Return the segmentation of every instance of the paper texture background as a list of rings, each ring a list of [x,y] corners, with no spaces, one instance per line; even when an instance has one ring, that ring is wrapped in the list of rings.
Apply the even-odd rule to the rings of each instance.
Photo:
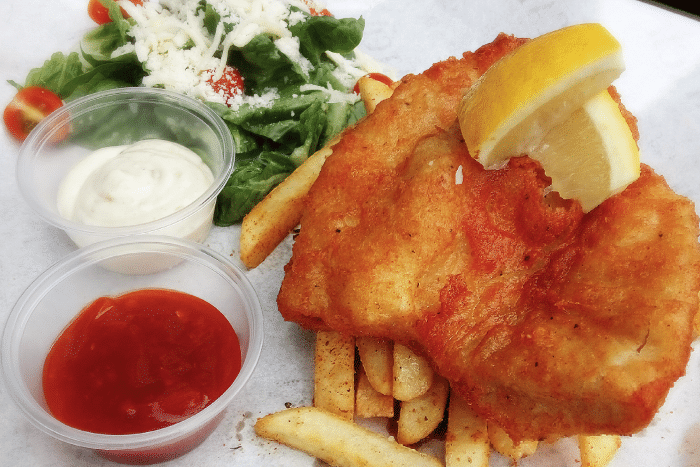
[[[633,0],[562,1],[546,0],[333,0],[326,5],[337,17],[363,16],[367,23],[361,50],[396,70],[397,75],[421,72],[435,62],[491,42],[500,31],[523,37],[533,37],[561,27],[582,22],[600,22],[622,42],[627,69],[615,83],[627,108],[639,118],[641,158],[665,176],[674,189],[700,203],[700,160],[700,23],[696,19]],[[246,273],[260,296],[265,316],[265,343],[260,363],[249,384],[230,407],[220,427],[197,449],[166,466],[316,466],[318,461],[300,453],[254,437],[253,424],[258,417],[284,408],[286,402],[296,406],[312,404],[312,356],[313,334],[281,319],[274,304],[286,261],[290,258],[292,241],[290,237],[259,267]],[[13,175],[19,146],[2,130],[0,140],[0,322],[4,323],[15,301],[34,278],[74,248],[63,233],[39,220],[22,200]],[[72,51],[85,31],[93,26],[86,13],[87,0],[2,0],[0,14],[5,27],[0,28],[0,102],[4,108],[16,91],[5,80],[23,81],[30,68],[41,65],[54,51]],[[700,361],[695,351],[688,367],[688,375],[677,383],[652,425],[639,435],[626,439],[611,466],[690,467],[700,465]],[[0,385],[0,466],[96,466],[112,464],[89,450],[69,446],[48,437],[28,423]],[[520,466],[580,466],[577,445],[570,439],[552,445],[542,445],[536,455],[521,462]],[[242,267],[238,257],[239,227],[215,228],[205,243]],[[494,454],[491,465],[508,466],[508,461]]]

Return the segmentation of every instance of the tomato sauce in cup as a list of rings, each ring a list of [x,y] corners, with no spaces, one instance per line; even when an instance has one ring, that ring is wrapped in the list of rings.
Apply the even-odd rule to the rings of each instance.
[[[241,369],[241,353],[238,338],[230,323],[218,309],[200,298],[178,291],[163,289],[142,289],[113,297],[101,297],[90,304],[71,322],[54,343],[46,359],[43,370],[43,390],[50,411],[60,422],[85,431],[107,434],[126,434],[147,432],[175,424],[202,410],[227,390]]]

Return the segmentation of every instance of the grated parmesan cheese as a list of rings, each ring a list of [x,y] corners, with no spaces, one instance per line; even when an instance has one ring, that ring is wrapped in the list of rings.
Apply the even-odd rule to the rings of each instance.
[[[313,66],[310,61],[303,56],[300,51],[300,43],[298,37],[283,37],[275,40],[275,44],[279,50],[293,62],[299,64],[303,73],[308,77],[311,70],[312,70]]]
[[[133,51],[147,72],[142,84],[151,87],[161,87],[206,101],[225,104],[233,108],[246,104],[253,106],[271,106],[271,100],[279,97],[274,89],[261,96],[239,95],[228,98],[218,93],[206,82],[210,79],[217,80],[222,76],[230,49],[244,47],[257,35],[263,33],[271,36],[277,48],[294,63],[308,76],[314,66],[301,54],[298,38],[292,36],[288,27],[305,20],[306,16],[299,11],[291,11],[292,6],[308,13],[310,8],[304,0],[206,0],[209,5],[222,17],[213,35],[204,26],[204,14],[199,0],[150,0],[138,6],[126,0],[120,0],[119,4],[135,22],[128,32],[134,42],[114,51],[113,57]],[[338,66],[333,75],[348,89],[352,88],[357,79],[375,68],[365,55],[358,52],[352,59],[327,51],[327,56]],[[301,90],[321,90],[329,94],[329,102],[356,102],[360,98],[352,92],[343,92],[318,86],[308,85]],[[225,24],[231,30],[227,35]]]
[[[328,103],[337,103],[344,102],[353,103],[357,102],[360,98],[359,94],[343,92],[333,89],[329,82],[328,87],[324,87],[312,84],[306,84],[299,87],[302,92],[311,91],[321,91],[329,95]]]

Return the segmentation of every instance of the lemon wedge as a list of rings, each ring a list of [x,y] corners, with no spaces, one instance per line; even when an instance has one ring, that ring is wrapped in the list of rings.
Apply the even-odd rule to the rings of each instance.
[[[588,212],[608,198],[620,192],[640,176],[640,161],[638,148],[631,130],[622,114],[618,105],[606,90],[595,96],[578,109],[564,122],[556,126],[546,135],[537,148],[530,152],[529,156],[541,163],[546,173],[552,180],[552,189],[556,191],[564,198],[577,199],[581,204],[584,212]]]
[[[462,132],[471,155],[488,168],[497,167],[510,157],[529,153],[536,148],[549,130],[565,120],[588,100],[608,87],[624,70],[621,45],[601,24],[590,23],[571,26],[542,35],[524,44],[491,66],[486,72],[470,89],[460,103],[458,114]]]

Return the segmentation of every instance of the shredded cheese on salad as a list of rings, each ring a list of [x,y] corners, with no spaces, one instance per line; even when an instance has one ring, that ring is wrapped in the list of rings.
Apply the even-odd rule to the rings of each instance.
[[[143,80],[143,85],[151,87],[161,87],[207,101],[220,103],[236,108],[245,103],[258,106],[269,106],[277,96],[274,91],[255,96],[240,94],[229,96],[222,92],[216,92],[208,83],[209,79],[216,81],[221,78],[231,47],[244,48],[256,35],[265,34],[273,38],[278,50],[300,66],[307,75],[314,66],[301,54],[299,39],[292,36],[289,27],[305,20],[304,12],[309,12],[309,6],[302,1],[288,0],[211,0],[207,2],[222,17],[213,34],[209,33],[204,25],[205,16],[199,0],[151,0],[139,5],[126,1],[118,2],[135,22],[127,34],[135,40],[115,50],[111,55],[115,56],[134,51],[148,73]],[[341,57],[343,70],[356,78],[367,73],[351,60]],[[299,11],[291,10],[291,6],[297,7]],[[221,50],[220,57],[214,55]],[[226,28],[232,29],[225,35]]]

